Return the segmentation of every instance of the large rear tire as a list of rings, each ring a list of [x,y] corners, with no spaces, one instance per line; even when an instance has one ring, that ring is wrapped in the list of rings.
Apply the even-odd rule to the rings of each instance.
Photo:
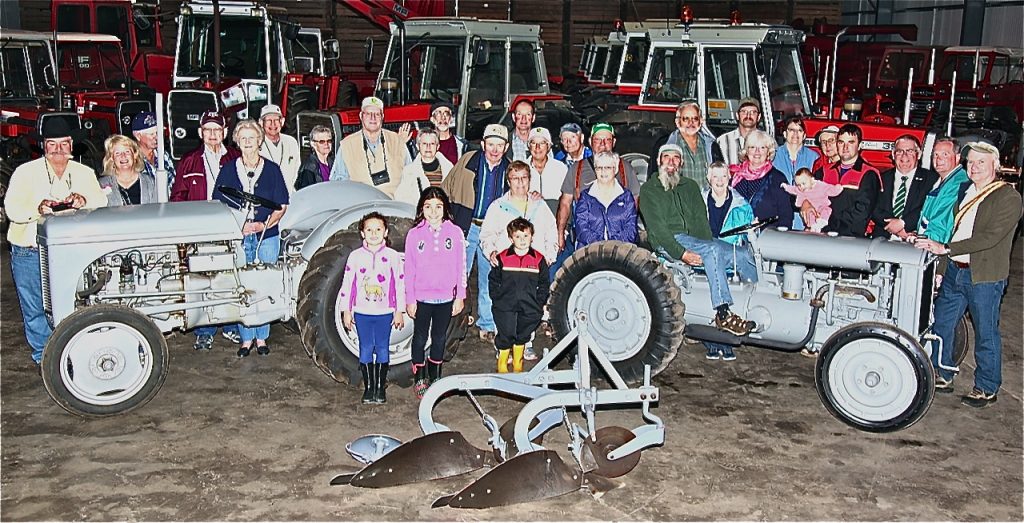
[[[854,428],[870,432],[892,432],[908,428],[924,416],[931,404],[934,396],[934,372],[928,355],[914,338],[900,329],[881,323],[861,323],[848,326],[834,333],[823,345],[816,361],[815,376],[816,389],[823,404],[833,416]]]
[[[603,241],[588,246],[574,253],[557,273],[550,301],[551,316],[556,337],[562,339],[576,325],[576,312],[587,312],[589,333],[600,349],[611,361],[627,383],[640,383],[643,379],[645,365],[651,365],[652,376],[662,371],[674,358],[683,340],[684,309],[679,290],[670,272],[663,267],[651,252],[635,245],[616,241]]]
[[[63,409],[79,416],[97,418],[127,413],[146,404],[158,393],[167,375],[168,348],[162,333],[155,323],[142,313],[128,307],[113,305],[94,305],[76,311],[63,320],[54,330],[45,348],[41,368],[44,385],[51,398]]]

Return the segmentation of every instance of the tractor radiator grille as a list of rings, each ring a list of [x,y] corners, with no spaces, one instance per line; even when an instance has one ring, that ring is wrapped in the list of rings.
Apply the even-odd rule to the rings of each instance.
[[[50,289],[50,284],[48,254],[48,248],[43,245],[39,245],[39,254],[41,281],[41,286],[43,306],[44,311],[48,317],[50,317],[52,324],[52,305]]]
[[[935,291],[934,287],[935,277],[935,268],[938,261],[933,260],[927,267],[924,272],[921,287],[921,294],[919,316],[918,331],[922,332],[932,324],[932,304]]]
[[[171,156],[176,160],[180,159],[183,155],[199,147],[203,141],[198,131],[201,117],[204,112],[218,110],[217,95],[213,91],[190,90],[172,90],[168,95],[168,111],[169,117],[168,126],[170,130],[170,148]]]

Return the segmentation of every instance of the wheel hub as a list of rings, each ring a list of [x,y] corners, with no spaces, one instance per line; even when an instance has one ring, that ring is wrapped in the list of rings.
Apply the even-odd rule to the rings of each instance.
[[[568,300],[569,310],[586,313],[592,318],[600,318],[602,321],[588,322],[588,332],[600,345],[601,350],[614,362],[628,359],[638,353],[643,347],[649,335],[652,321],[652,315],[646,297],[638,286],[627,277],[613,271],[598,271],[583,278],[573,289]],[[570,317],[570,327],[575,325],[574,313]]]

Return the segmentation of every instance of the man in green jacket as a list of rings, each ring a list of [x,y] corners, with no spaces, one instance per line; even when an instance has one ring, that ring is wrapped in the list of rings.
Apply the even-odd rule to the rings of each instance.
[[[960,197],[953,220],[952,234],[947,244],[922,237],[915,242],[917,247],[948,259],[940,261],[940,269],[944,264],[944,274],[934,306],[934,331],[941,339],[941,347],[932,344],[931,358],[938,374],[935,380],[936,392],[953,392],[953,359],[954,327],[966,310],[970,310],[975,332],[975,351],[976,366],[973,390],[961,399],[963,404],[975,408],[987,407],[996,401],[996,395],[1001,384],[1001,339],[999,328],[1001,302],[1007,283],[1014,232],[1022,213],[1022,198],[1011,185],[996,179],[999,171],[999,150],[992,145],[984,142],[972,142],[967,145],[967,173],[972,183],[963,185],[959,193]]]
[[[755,325],[732,312],[729,307],[733,302],[728,283],[727,270],[732,266],[735,255],[737,271],[743,280],[757,281],[757,274],[752,255],[748,248],[738,248],[735,252],[731,244],[712,238],[706,207],[698,184],[692,179],[681,176],[682,150],[678,144],[665,144],[658,151],[658,176],[649,178],[640,189],[640,208],[647,228],[648,238],[653,247],[674,259],[678,259],[691,266],[703,265],[708,279],[712,304],[716,311],[715,326],[739,336],[746,336]],[[713,346],[708,346],[708,359],[717,359],[722,355],[721,345],[712,355]],[[735,359],[730,348],[723,358]]]
[[[939,176],[939,181],[926,196],[919,222],[915,230],[917,235],[931,239],[943,244],[947,243],[952,234],[954,209],[961,185],[970,181],[966,172],[961,165],[961,156],[954,138],[945,137],[937,139],[933,147],[932,166]]]

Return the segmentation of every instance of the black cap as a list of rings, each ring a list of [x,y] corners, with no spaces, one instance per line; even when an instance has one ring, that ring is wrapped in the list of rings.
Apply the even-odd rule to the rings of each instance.
[[[445,101],[435,101],[430,108],[430,116],[432,116],[435,111],[440,108],[447,108],[454,114],[455,110],[453,105],[449,102]]]

